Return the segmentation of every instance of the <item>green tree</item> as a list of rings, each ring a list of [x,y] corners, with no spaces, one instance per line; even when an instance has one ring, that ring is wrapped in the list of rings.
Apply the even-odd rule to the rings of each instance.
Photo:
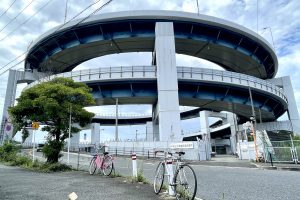
[[[23,139],[27,139],[28,133],[26,127],[31,120],[47,125],[42,128],[42,131],[47,131],[48,133],[47,141],[43,149],[43,155],[47,158],[47,162],[56,163],[61,155],[60,153],[64,146],[65,139],[68,138],[69,126],[69,115],[71,109],[72,117],[72,124],[77,123],[82,127],[89,123],[94,115],[95,114],[89,112],[84,109],[85,106],[92,105],[96,102],[90,93],[90,88],[84,84],[75,82],[71,79],[63,78],[56,78],[49,81],[38,84],[22,92],[21,96],[17,99],[18,103],[16,106],[9,108],[9,112],[12,118],[14,126],[14,134],[18,131],[22,130]],[[71,131],[73,133],[77,133],[81,130],[72,126]]]

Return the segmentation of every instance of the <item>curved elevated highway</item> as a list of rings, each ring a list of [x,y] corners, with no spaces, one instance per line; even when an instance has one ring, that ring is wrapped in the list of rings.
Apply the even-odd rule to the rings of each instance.
[[[172,22],[174,27],[175,49],[176,53],[194,56],[208,60],[219,65],[227,70],[250,75],[264,79],[275,77],[278,67],[278,61],[273,50],[268,42],[254,32],[242,26],[220,19],[203,15],[197,15],[192,13],[165,11],[129,11],[127,12],[122,12],[102,14],[90,18],[85,21],[79,20],[51,30],[44,34],[30,46],[25,63],[26,69],[36,69],[42,72],[49,72],[57,73],[66,72],[71,70],[83,62],[96,57],[117,53],[132,52],[155,52],[154,46],[155,36],[155,26],[156,22]]]
[[[252,116],[252,110],[249,89],[251,89],[253,98],[253,105],[256,112],[256,119],[261,118],[263,122],[274,121],[289,109],[289,113],[297,119],[298,113],[290,109],[296,105],[292,99],[289,88],[289,95],[281,88],[277,87],[278,80],[273,79],[278,71],[278,61],[273,49],[267,41],[249,29],[231,22],[213,17],[182,12],[164,11],[130,11],[126,12],[108,13],[94,16],[86,20],[78,20],[53,29],[40,36],[29,48],[25,61],[25,67],[26,71],[40,72],[53,75],[43,80],[59,76],[70,77],[76,81],[84,82],[90,87],[98,105],[115,105],[117,98],[119,104],[153,104],[152,120],[159,124],[160,141],[175,141],[181,140],[180,118],[187,118],[199,115],[199,111],[206,110],[217,111],[229,111],[239,115],[240,123]],[[88,60],[106,55],[122,53],[127,52],[152,52],[152,62],[150,66],[113,67],[77,71],[71,71],[78,65]],[[201,58],[219,65],[226,71],[176,66],[175,53]],[[149,117],[120,119],[120,123],[139,123],[150,120]],[[199,107],[192,111],[180,113],[178,105]],[[93,122],[110,123],[108,119],[100,118],[95,118]],[[38,82],[33,82],[30,87]]]
[[[256,109],[261,109],[261,116],[263,121],[273,121],[285,112],[287,105],[287,100],[282,90],[278,87],[267,81],[250,76],[231,72],[201,68],[181,67],[177,67],[177,71],[179,92],[179,103],[183,106],[192,106],[201,108],[197,113],[201,110],[228,111],[233,112],[240,116],[245,117],[251,116],[251,106],[248,89],[249,85],[252,89],[255,110]],[[115,99],[118,98],[119,104],[155,104],[157,100],[157,93],[156,66],[133,66],[131,67],[113,67],[76,71],[63,73],[42,79],[39,81],[46,81],[55,77],[69,77],[76,81],[85,83],[92,88],[92,93],[98,105],[115,105]],[[194,115],[193,111],[188,111],[184,116]],[[35,82],[26,87],[31,87],[39,82]],[[131,121],[137,121],[139,120],[134,117]],[[129,118],[123,121],[130,121]],[[139,119],[141,121],[145,120]]]

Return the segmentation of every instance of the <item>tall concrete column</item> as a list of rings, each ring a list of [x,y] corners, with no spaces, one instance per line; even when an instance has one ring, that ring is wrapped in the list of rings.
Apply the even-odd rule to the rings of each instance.
[[[91,144],[96,144],[96,145],[100,144],[100,124],[98,123],[92,123],[91,126]]]
[[[208,120],[209,114],[209,112],[207,111],[201,111],[199,112],[200,120],[200,132],[204,134],[210,135],[209,122],[209,118]]]
[[[160,141],[177,141],[181,140],[181,135],[179,103],[178,92],[178,86],[177,73],[175,51],[175,43],[173,26],[173,22],[157,22],[155,29],[155,52],[157,68],[157,76],[158,98],[158,111],[159,123]]]
[[[200,121],[200,131],[202,135],[203,141],[204,139],[207,143],[206,150],[207,158],[210,159],[211,153],[212,152],[211,145],[211,138],[209,126],[209,111],[201,111],[200,113],[199,111]]]
[[[285,77],[281,77],[267,80],[269,81],[276,85],[280,87],[284,90],[285,96],[287,97],[288,101],[288,115],[293,127],[293,132],[296,134],[300,134],[300,120],[296,102],[292,85],[291,81],[289,76],[283,76]]]
[[[236,119],[236,115],[232,113],[227,113],[227,121],[230,125],[231,136],[230,137],[231,153],[235,153],[236,151],[236,143],[237,145],[236,136],[237,130]]]
[[[7,127],[7,123],[9,123],[10,119],[9,120],[8,109],[9,107],[14,105],[16,94],[17,84],[20,83],[30,83],[41,78],[46,76],[46,74],[37,72],[37,71],[32,72],[28,72],[13,70],[9,70],[7,85],[4,104],[3,108],[1,125],[0,130],[0,144],[2,143],[4,139],[8,139],[12,139],[12,131],[9,131],[5,132],[5,127]],[[5,134],[5,138],[4,137]]]
[[[147,123],[146,121],[146,141],[154,141],[153,126],[153,125],[152,121],[148,121]]]
[[[152,121],[148,121],[147,123],[146,121],[146,141],[159,141],[159,126]]]
[[[2,140],[7,139],[12,139],[12,135],[10,134],[5,134],[5,126],[6,126],[7,121],[9,121],[8,109],[9,107],[14,105],[16,93],[17,83],[18,78],[19,74],[16,70],[9,70],[7,85],[3,110],[1,125],[0,134],[0,144]],[[4,134],[5,135],[5,139],[4,136]]]

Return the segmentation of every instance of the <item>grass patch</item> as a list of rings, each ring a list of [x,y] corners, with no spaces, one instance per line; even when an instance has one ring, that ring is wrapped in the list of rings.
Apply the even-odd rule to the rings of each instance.
[[[20,167],[34,171],[47,172],[57,172],[70,171],[72,170],[70,166],[64,164],[58,163],[46,163],[36,160],[33,163],[31,158],[24,156],[18,154],[19,150],[20,149],[10,143],[6,143],[1,147],[0,148],[0,162],[2,162],[8,165],[13,166],[20,166]]]
[[[141,170],[137,173],[137,177],[131,176],[127,177],[128,181],[132,183],[139,182],[137,183],[149,184],[149,182],[144,176],[142,171]]]
[[[137,178],[136,176],[137,182],[142,182],[144,184],[148,184],[149,183],[145,177],[144,176],[142,171],[139,171],[137,174]]]
[[[119,173],[114,171],[114,172],[109,176],[113,178],[120,177],[125,177],[123,175]]]
[[[168,186],[165,184],[162,185],[162,190],[168,191],[166,190],[168,190]]]

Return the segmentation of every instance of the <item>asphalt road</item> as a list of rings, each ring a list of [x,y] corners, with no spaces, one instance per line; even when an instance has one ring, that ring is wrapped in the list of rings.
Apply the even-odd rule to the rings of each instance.
[[[300,192],[299,188],[300,184],[300,171],[288,171],[266,170],[262,170],[257,168],[241,167],[230,167],[230,163],[229,166],[192,165],[196,173],[198,182],[198,188],[196,198],[208,200],[255,200],[290,200],[300,199]],[[152,183],[153,182],[154,172],[158,161],[154,160],[142,160],[138,158],[138,166],[139,170],[143,171],[144,176]],[[115,167],[117,172],[125,176],[130,176],[132,173],[131,162],[130,158],[118,157],[115,160]],[[79,169],[84,170],[88,169],[89,162],[91,157],[88,155],[82,155],[79,157],[75,154],[70,155],[70,163],[76,168],[78,163]],[[66,154],[61,160],[66,161],[67,157]]]
[[[300,184],[300,172],[288,171],[263,170],[255,168],[212,166],[196,165],[192,165],[193,169],[195,170],[198,182],[198,188],[196,197],[207,200],[276,200],[291,200],[300,199],[300,192],[299,188]],[[152,183],[157,162],[152,160],[145,160],[138,163],[139,168],[142,170],[146,178]],[[115,164],[117,172],[118,171],[122,174],[131,174],[131,169],[130,160],[122,158],[117,158]]]
[[[146,200],[159,199],[159,196],[155,195],[150,185],[132,184],[133,183],[124,182],[124,179],[116,178],[112,178],[101,176],[92,176],[85,172],[80,171],[78,172],[50,173],[43,173],[33,172],[15,167],[4,166],[0,164],[0,200],[64,200],[68,199],[68,195],[74,191],[78,196],[78,200],[93,200],[97,199],[118,200],[125,200],[123,199],[136,200],[144,199]]]

